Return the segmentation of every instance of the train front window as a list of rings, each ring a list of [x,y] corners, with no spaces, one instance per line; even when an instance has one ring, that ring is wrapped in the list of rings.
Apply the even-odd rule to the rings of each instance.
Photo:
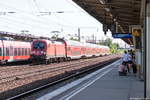
[[[45,49],[45,43],[40,41],[33,43],[33,49],[42,49],[40,50]]]

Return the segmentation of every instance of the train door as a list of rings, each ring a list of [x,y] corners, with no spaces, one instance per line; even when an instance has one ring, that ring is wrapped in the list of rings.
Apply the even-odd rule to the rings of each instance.
[[[2,48],[3,46],[2,50],[3,60],[0,62],[5,63],[7,62],[9,58],[8,54],[9,54],[8,46],[8,42],[6,40],[2,40]]]
[[[14,59],[13,60],[14,53],[14,46],[12,46],[16,44],[12,41],[9,46],[9,53],[10,59],[8,60],[13,61]]]
[[[1,39],[0,41],[0,61],[4,60],[3,59],[3,43]]]
[[[4,53],[4,60],[7,61],[10,59],[10,50],[11,52],[10,47],[10,43],[12,42],[8,41],[3,41],[4,45],[4,51],[3,49]]]
[[[6,60],[6,44],[4,40],[3,43],[3,60]]]

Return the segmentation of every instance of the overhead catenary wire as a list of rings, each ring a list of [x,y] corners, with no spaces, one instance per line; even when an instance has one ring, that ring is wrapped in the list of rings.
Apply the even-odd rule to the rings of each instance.
[[[5,20],[5,22],[10,23],[8,25],[14,25],[15,24],[17,27],[20,27],[20,26],[32,27],[34,29],[34,28],[40,29],[38,27],[35,27],[35,25],[33,25],[32,23],[26,23],[27,21],[25,22],[22,19],[21,21],[14,19],[12,17],[11,18],[8,18],[8,17],[0,17],[2,21]],[[38,23],[40,25],[40,28],[49,29],[50,27],[45,24],[44,24],[44,26],[43,25],[40,25],[40,23]],[[18,25],[16,25],[17,23]],[[11,22],[13,22],[11,23]],[[22,24],[20,25],[20,24]],[[2,19],[3,19],[3,20]],[[28,21],[29,22],[29,21]],[[45,26],[45,27],[44,27]]]
[[[19,9],[15,7],[13,7],[11,6],[0,2],[0,5],[3,5],[9,8],[16,10],[16,11],[17,14],[21,14],[25,16],[25,17],[29,19],[26,21],[22,20],[25,22],[19,21],[15,21],[18,20],[19,20],[19,18],[15,16],[12,16],[13,14],[10,14],[9,16],[11,15],[12,18],[14,18],[13,21],[14,22],[20,23],[23,24],[28,27],[28,24],[29,26],[35,28],[33,27],[38,28],[34,26],[37,26],[35,25],[30,25],[31,24],[26,22],[30,21],[34,21],[34,22],[38,24],[36,25],[43,24],[39,26],[44,27],[41,29],[51,29],[48,27],[61,27],[59,26],[70,28],[76,28],[80,27],[85,28],[92,28],[90,27],[78,26],[74,25],[68,21],[67,21],[59,16],[59,19],[63,20],[61,21],[67,22],[67,26],[65,22],[65,25],[64,22],[62,25],[59,21],[59,23],[51,19],[46,17],[47,16],[38,16],[35,14],[40,13],[40,8],[37,4],[37,2],[36,5],[35,5],[38,11],[37,12],[31,11],[33,12],[24,11],[26,10]],[[52,14],[57,17],[58,17],[57,14]],[[13,20],[9,18],[8,18],[8,20]],[[37,1],[33,0],[35,2]],[[18,26],[17,24],[16,26]]]
[[[0,2],[0,5],[3,5],[16,10],[20,12],[20,13],[24,13],[31,17],[32,17],[45,21],[46,23],[48,19],[49,20],[54,23],[58,25],[61,25],[67,27],[74,27],[76,26],[66,25],[55,22],[50,19],[44,18],[45,19],[38,17],[40,16],[37,16],[33,15],[33,13],[25,11],[24,10],[15,8],[8,5]],[[16,13],[18,13],[17,11]]]
[[[68,23],[69,24],[74,26],[75,27],[79,27],[75,25],[71,22],[65,19],[60,17],[61,16],[57,16],[57,14],[52,14],[54,12],[49,12],[50,11],[48,9],[44,8],[42,8],[46,11],[48,11],[48,12],[42,12],[45,13],[50,13],[47,15],[51,14],[50,16],[53,15],[59,19],[61,19],[63,21]],[[41,12],[40,7],[39,7],[37,2],[35,1],[37,0],[33,0],[37,9],[38,9],[39,13]],[[61,13],[66,13],[66,11],[59,11],[58,13],[63,12]],[[71,10],[70,12],[72,12]],[[69,11],[68,10],[68,12],[69,12]],[[57,13],[57,12],[56,11],[56,13]]]

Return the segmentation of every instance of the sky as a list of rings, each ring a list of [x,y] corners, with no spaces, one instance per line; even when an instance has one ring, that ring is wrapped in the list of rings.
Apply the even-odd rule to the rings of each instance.
[[[109,37],[111,38],[111,32],[108,32],[106,36],[104,34],[102,30],[102,24],[95,19],[73,2],[70,0],[0,0],[0,23],[1,21],[0,27],[0,31],[4,31],[18,33],[22,33],[22,31],[29,31],[25,34],[30,34],[38,36],[45,36],[50,37],[53,35],[52,31],[57,31],[61,32],[59,34],[65,37],[69,36],[67,35],[69,34],[73,35],[74,34],[78,34],[78,29],[80,29],[81,36],[87,37],[91,37],[94,35],[98,40],[105,39]],[[116,40],[118,43],[122,40]],[[10,12],[16,12],[14,13],[8,13]]]

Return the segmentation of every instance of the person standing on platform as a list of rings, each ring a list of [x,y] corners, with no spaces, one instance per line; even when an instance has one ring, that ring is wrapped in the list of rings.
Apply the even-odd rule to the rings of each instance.
[[[129,49],[127,55],[128,62],[127,66],[129,74],[130,72],[130,70],[132,66],[133,62],[132,56],[130,51]]]
[[[127,51],[124,51],[124,54],[122,59],[124,64],[125,64],[126,68],[128,64],[128,56]]]
[[[135,60],[135,54],[133,50],[131,48],[130,53],[131,57],[132,55],[132,64],[131,67],[132,65],[133,74],[136,74],[137,70]]]

